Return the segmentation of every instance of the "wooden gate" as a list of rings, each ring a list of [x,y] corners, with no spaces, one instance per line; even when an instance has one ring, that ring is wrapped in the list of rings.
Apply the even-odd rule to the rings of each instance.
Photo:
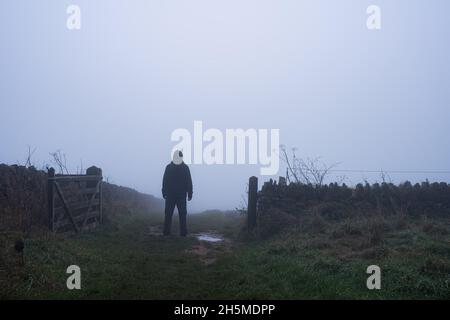
[[[48,171],[48,207],[49,229],[54,232],[62,232],[72,230],[77,233],[85,229],[91,228],[102,222],[102,169],[95,167],[91,167],[86,170],[86,175],[69,175],[55,174],[55,170],[51,167]]]

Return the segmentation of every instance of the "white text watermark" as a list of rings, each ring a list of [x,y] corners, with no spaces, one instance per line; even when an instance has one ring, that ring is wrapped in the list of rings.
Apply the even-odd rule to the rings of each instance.
[[[212,165],[216,164],[239,165],[247,164],[254,165],[260,164],[260,175],[276,175],[279,170],[280,129],[226,129],[223,131],[215,128],[211,128],[204,130],[202,121],[194,121],[193,134],[187,129],[183,128],[179,128],[173,131],[171,135],[171,141],[179,142],[171,149],[170,157],[175,150],[181,150],[184,155],[183,159],[186,164],[201,164]]]

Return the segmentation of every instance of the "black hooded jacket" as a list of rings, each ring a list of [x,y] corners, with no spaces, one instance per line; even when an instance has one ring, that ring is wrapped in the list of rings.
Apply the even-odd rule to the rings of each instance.
[[[190,171],[188,166],[184,163],[177,165],[172,162],[166,166],[163,178],[163,182],[162,191],[163,197],[186,197],[186,193],[190,199],[192,196],[193,188],[191,176]]]

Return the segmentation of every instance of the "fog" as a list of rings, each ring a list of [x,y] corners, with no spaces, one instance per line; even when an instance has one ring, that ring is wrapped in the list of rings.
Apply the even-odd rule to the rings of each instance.
[[[102,168],[107,180],[160,197],[162,176],[176,142],[170,140],[173,130],[184,128],[193,133],[195,121],[202,121],[204,129],[279,129],[280,143],[290,148],[296,146],[298,156],[322,157],[325,163],[339,163],[339,169],[363,170],[450,171],[450,62],[449,1],[379,1],[344,0],[340,1],[260,0],[156,0],[37,1],[1,0],[0,8],[0,163],[24,163],[29,145],[34,150],[33,160],[38,168],[51,164],[49,153],[60,149],[66,156],[71,171],[94,164]],[[249,176],[255,175],[260,177],[260,182],[286,174],[282,162],[275,176],[259,176],[261,165],[223,165],[190,164],[195,194],[188,210],[233,209],[240,205]],[[389,173],[393,182],[429,180],[450,181],[450,173]],[[366,9],[371,3],[381,7],[381,30],[368,30]],[[66,9],[72,3],[81,8],[81,30],[68,30]],[[380,180],[380,173],[347,172],[345,182],[351,185],[366,179],[373,181]]]

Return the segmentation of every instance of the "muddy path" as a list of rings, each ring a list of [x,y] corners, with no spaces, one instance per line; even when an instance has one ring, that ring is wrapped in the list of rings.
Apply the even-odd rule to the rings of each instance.
[[[189,234],[188,237],[196,240],[192,247],[186,250],[187,253],[197,256],[201,263],[205,265],[210,265],[215,263],[220,255],[232,252],[233,243],[231,239],[227,238],[222,234],[216,230],[210,229],[210,230]],[[162,232],[162,225],[150,225],[148,229],[147,235],[154,236],[163,237]]]

